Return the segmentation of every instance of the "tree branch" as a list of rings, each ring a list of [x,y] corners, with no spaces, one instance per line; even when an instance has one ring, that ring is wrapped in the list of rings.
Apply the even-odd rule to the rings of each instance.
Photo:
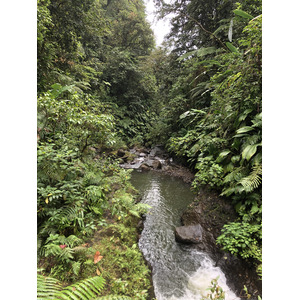
[[[204,28],[202,24],[198,21],[192,17],[184,13],[184,17],[185,16],[196,23],[198,25],[199,25],[202,30],[208,34],[214,37],[226,51],[229,51],[226,45],[213,33]]]

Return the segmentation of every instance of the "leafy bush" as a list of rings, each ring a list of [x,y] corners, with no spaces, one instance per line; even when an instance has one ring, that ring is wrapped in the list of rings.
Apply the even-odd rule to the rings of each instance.
[[[89,146],[96,146],[99,148],[110,146],[114,144],[114,120],[113,116],[107,113],[99,113],[105,110],[105,106],[90,97],[86,97],[78,93],[74,90],[74,86],[62,86],[59,84],[53,84],[51,90],[45,93],[38,98],[38,127],[39,137],[41,141],[55,141],[56,144],[61,146],[67,144],[73,149],[78,151],[82,154]]]
[[[234,255],[242,257],[243,259],[247,259],[251,258],[255,260],[258,269],[257,270],[260,276],[261,276],[262,249],[261,241],[262,237],[261,225],[253,225],[245,222],[241,223],[233,222],[223,226],[222,233],[217,239],[217,244],[223,245],[223,250],[227,251]]]

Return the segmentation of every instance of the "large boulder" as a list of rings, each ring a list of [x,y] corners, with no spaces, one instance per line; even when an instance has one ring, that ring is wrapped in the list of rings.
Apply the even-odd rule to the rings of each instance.
[[[162,167],[162,165],[160,161],[159,160],[149,159],[145,159],[143,164],[151,168],[156,169],[161,169]]]
[[[188,244],[197,244],[201,242],[202,240],[202,228],[200,224],[195,225],[185,226],[176,227],[175,232],[175,240],[178,242]]]

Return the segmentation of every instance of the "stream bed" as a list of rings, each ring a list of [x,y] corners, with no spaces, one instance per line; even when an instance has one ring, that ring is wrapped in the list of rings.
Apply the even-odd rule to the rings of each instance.
[[[139,246],[145,258],[152,267],[152,277],[155,295],[157,300],[199,300],[209,293],[207,289],[211,284],[211,280],[218,277],[218,284],[222,287],[226,294],[226,300],[236,300],[240,299],[230,289],[227,285],[225,276],[219,267],[215,267],[215,263],[206,253],[191,248],[187,245],[181,244],[176,242],[174,233],[175,227],[181,226],[180,217],[182,213],[193,200],[195,195],[190,190],[190,186],[179,179],[160,173],[148,171],[143,173],[139,170],[134,170],[132,174],[132,184],[140,193],[142,197],[142,202],[151,206],[144,222],[144,227],[139,242]]]

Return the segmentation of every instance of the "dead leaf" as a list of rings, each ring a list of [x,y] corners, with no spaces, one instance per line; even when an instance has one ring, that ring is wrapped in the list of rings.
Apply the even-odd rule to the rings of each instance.
[[[95,264],[100,261],[103,257],[104,256],[100,256],[100,252],[98,251],[97,250],[94,256],[94,264]]]
[[[99,277],[100,273],[100,272],[98,268],[97,268],[96,272]]]

